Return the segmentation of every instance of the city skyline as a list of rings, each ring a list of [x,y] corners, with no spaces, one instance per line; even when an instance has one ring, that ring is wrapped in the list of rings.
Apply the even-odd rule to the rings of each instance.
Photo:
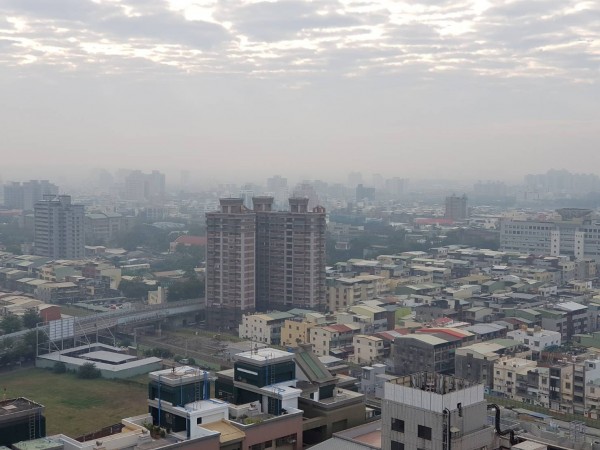
[[[5,102],[2,179],[21,174],[21,178],[47,178],[37,174],[80,172],[83,166],[156,168],[168,172],[194,169],[202,178],[218,175],[224,179],[266,176],[292,168],[298,178],[325,178],[333,172],[363,171],[407,178],[506,179],[558,167],[582,173],[599,164],[598,58],[599,28],[593,1],[534,2],[519,1],[411,2],[212,2],[66,1],[55,2],[6,1],[1,7],[0,36],[1,45],[0,92]]]

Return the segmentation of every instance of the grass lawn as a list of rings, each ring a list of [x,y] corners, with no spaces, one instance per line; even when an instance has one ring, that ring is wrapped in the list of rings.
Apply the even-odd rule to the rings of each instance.
[[[103,379],[86,380],[78,379],[74,374],[55,374],[47,370],[32,368],[0,374],[0,388],[3,393],[6,387],[7,399],[22,396],[45,406],[45,414],[47,421],[47,435],[62,433],[73,438],[119,422],[122,418],[147,413],[147,388],[139,382],[130,383]]]

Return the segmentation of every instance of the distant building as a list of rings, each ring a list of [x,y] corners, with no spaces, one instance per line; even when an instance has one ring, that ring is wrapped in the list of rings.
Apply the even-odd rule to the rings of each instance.
[[[59,187],[46,180],[33,180],[22,183],[15,182],[4,185],[4,206],[8,209],[17,209],[30,211],[34,209],[35,203],[41,200],[47,195],[58,196]]]
[[[600,241],[598,237],[600,226],[591,217],[591,210],[571,208],[565,208],[557,211],[561,216],[562,220],[512,220],[506,219],[501,221],[500,230],[500,248],[504,251],[516,251],[522,253],[553,256],[566,255],[573,257],[577,260],[588,258],[598,261],[600,257]]]
[[[48,196],[34,205],[34,231],[35,253],[37,255],[55,259],[75,259],[84,257],[84,206],[71,204],[71,196],[65,195],[59,196]]]
[[[460,221],[464,220],[468,218],[467,201],[467,195],[459,196],[454,195],[446,197],[445,202],[445,218],[455,221]]]
[[[358,184],[356,187],[356,201],[362,201],[369,200],[371,201],[375,199],[375,188],[371,187],[366,187],[362,185],[364,184]]]
[[[207,238],[204,236],[182,235],[175,239],[175,241],[171,242],[169,248],[170,252],[176,252],[178,246],[187,247],[194,247],[205,248],[207,244]]]
[[[145,174],[139,170],[133,170],[125,176],[124,183],[125,183],[123,195],[124,199],[134,201],[140,202],[163,198],[165,194],[165,174],[155,170],[149,174]]]
[[[134,217],[127,217],[117,213],[94,212],[86,214],[84,226],[85,232],[86,244],[93,245],[98,245],[98,243],[106,243],[116,238],[118,235],[127,231],[133,226]]]

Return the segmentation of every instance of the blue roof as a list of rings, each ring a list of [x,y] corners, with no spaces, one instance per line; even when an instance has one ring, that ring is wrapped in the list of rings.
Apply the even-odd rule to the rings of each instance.
[[[543,420],[548,418],[552,418],[552,416],[537,412],[536,412],[521,408],[513,408],[513,411],[517,412],[519,414],[529,415],[530,416],[541,419]]]

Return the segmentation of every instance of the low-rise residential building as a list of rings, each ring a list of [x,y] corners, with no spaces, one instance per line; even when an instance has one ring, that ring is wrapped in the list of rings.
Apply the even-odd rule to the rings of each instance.
[[[527,373],[527,369],[537,367],[537,362],[515,357],[505,357],[494,362],[494,372],[493,391],[497,394],[512,398],[517,394],[517,374]]]
[[[282,340],[282,329],[286,320],[292,319],[295,315],[285,312],[272,312],[268,313],[243,315],[241,324],[239,326],[239,337],[243,339],[247,339],[270,345],[279,345]]]
[[[281,345],[289,347],[296,347],[302,343],[310,343],[310,329],[315,326],[321,325],[325,325],[327,321],[326,316],[320,313],[314,312],[306,312],[302,314],[295,314],[293,309],[287,312],[295,315],[293,318],[285,320],[281,332]]]
[[[517,330],[511,331],[507,333],[507,337],[520,342],[528,346],[531,350],[537,354],[549,347],[561,345],[562,339],[561,332],[545,330],[537,326],[533,328],[523,327]]]
[[[354,336],[361,332],[361,326],[353,324],[334,324],[336,325],[318,326],[311,328],[310,333],[310,342],[313,346],[314,351],[318,356],[330,355],[333,349],[340,349],[351,348]]]
[[[335,311],[344,310],[348,307],[362,301],[373,299],[389,291],[388,283],[386,278],[382,276],[365,274],[353,277],[332,278],[328,279],[328,307],[329,311]]]
[[[81,288],[75,283],[68,281],[69,282],[46,283],[39,285],[35,292],[36,297],[46,303],[53,303],[57,304],[66,303],[70,303],[78,301],[83,297]]]
[[[337,324],[355,324],[361,326],[361,333],[370,334],[382,331],[386,331],[388,328],[388,311],[384,308],[374,305],[359,304],[349,308],[348,312],[336,312],[335,316]]]
[[[504,345],[493,342],[481,342],[455,349],[455,369],[454,373],[457,377],[478,383],[481,383],[489,389],[493,389],[494,379],[494,363],[511,350]]]
[[[599,379],[591,380],[585,384],[586,411],[587,416],[593,419],[600,419],[600,377]]]
[[[364,364],[370,364],[376,361],[382,360],[384,356],[384,340],[378,337],[361,334],[353,336],[354,357],[353,355],[354,363],[361,365]]]
[[[455,356],[455,352],[462,344],[463,336],[453,336],[448,333],[416,333],[397,337],[391,345],[390,356],[392,367],[392,373],[396,375],[405,375],[423,370],[441,373],[452,373],[454,370]]]

